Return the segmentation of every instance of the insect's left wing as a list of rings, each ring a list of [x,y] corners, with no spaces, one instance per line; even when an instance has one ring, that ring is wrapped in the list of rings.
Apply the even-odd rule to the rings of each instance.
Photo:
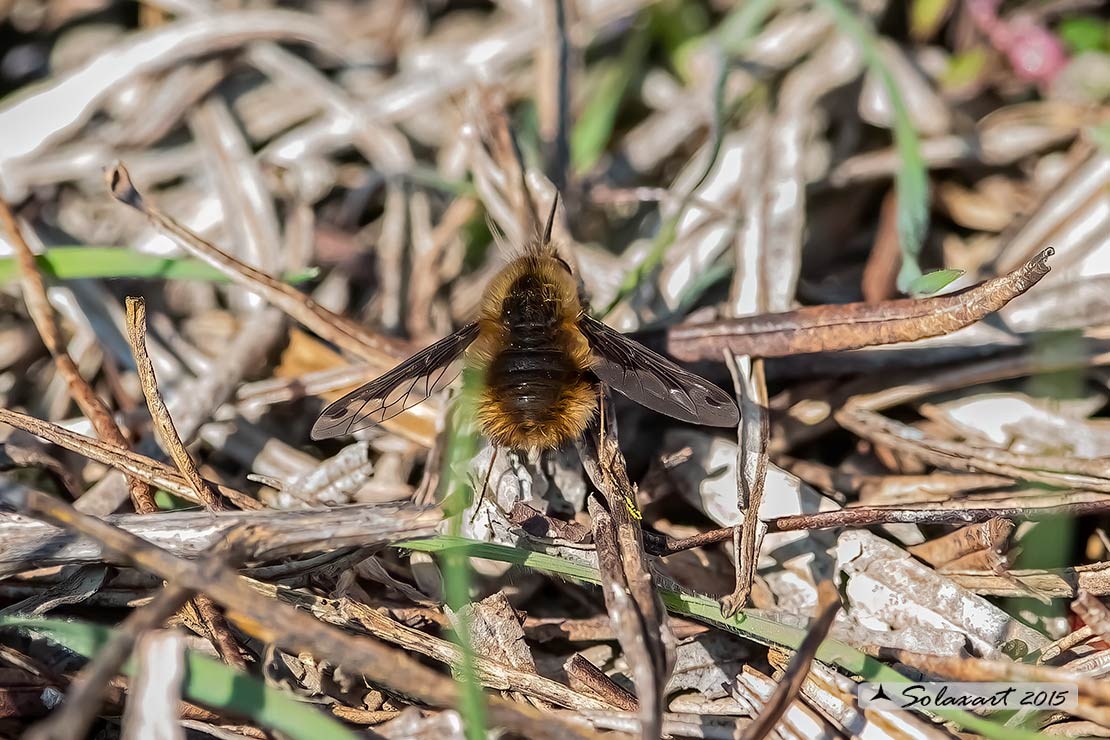
[[[426,348],[378,378],[364,385],[329,405],[316,420],[310,435],[313,441],[350,434],[393,417],[425,400],[434,393],[446,387],[457,377],[461,369],[457,361],[478,335],[478,323],[471,323]]]
[[[580,324],[594,355],[595,362],[591,370],[603,382],[635,402],[661,413],[683,421],[710,426],[735,426],[739,421],[739,411],[732,397],[714,384],[681,368],[672,362],[604,324],[587,316]]]

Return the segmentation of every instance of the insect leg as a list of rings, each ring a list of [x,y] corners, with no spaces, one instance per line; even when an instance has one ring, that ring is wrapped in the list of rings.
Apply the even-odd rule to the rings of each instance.
[[[479,496],[474,505],[474,510],[469,524],[473,524],[475,518],[480,510],[480,506],[484,499],[497,456],[499,448],[494,446],[490,461]]]

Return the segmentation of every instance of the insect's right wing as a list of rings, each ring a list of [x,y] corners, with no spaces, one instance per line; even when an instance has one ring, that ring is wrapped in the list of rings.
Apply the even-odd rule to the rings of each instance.
[[[604,383],[635,402],[661,413],[683,421],[710,426],[735,426],[739,421],[739,410],[729,394],[703,378],[681,368],[674,363],[604,324],[588,316],[583,316],[580,325],[594,354],[593,373]]]
[[[460,367],[456,362],[478,335],[478,323],[469,324],[426,348],[378,378],[364,385],[329,405],[316,420],[310,435],[313,441],[346,435],[382,422],[422,402],[434,393],[446,387],[459,375]]]

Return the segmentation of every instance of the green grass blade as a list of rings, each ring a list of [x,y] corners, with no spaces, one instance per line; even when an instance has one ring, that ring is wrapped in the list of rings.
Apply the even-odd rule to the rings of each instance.
[[[709,31],[710,19],[706,8],[696,0],[662,0],[647,8],[653,40],[661,46],[673,66],[678,69],[678,53],[692,42],[702,39]]]
[[[463,550],[445,550],[439,558],[443,576],[445,602],[456,614],[457,621],[455,637],[462,654],[457,677],[461,685],[458,710],[463,721],[466,740],[484,740],[486,736],[486,714],[485,697],[478,676],[468,615],[460,611],[469,603],[472,575],[469,559]],[[478,451],[478,436],[474,416],[475,406],[474,401],[480,381],[475,373],[467,371],[464,375],[463,389],[452,410],[444,466],[443,479],[445,483],[444,508],[449,514],[448,524],[451,535],[457,537],[462,527],[462,520],[475,495],[468,476],[469,463]]]
[[[64,246],[54,247],[35,257],[40,269],[45,275],[58,279],[109,278],[141,278],[225,282],[229,279],[220,271],[199,260],[187,257],[170,258],[140,253],[127,248],[103,246]],[[16,281],[19,277],[19,267],[14,257],[0,258],[0,284]],[[286,282],[293,284],[315,278],[319,272],[315,267],[283,276]]]
[[[193,650],[186,650],[185,659],[186,669],[182,687],[182,697],[199,704],[237,716],[246,717],[261,726],[287,735],[295,740],[356,740],[357,735],[333,718],[311,705],[301,702],[253,677],[237,671],[218,661]],[[112,631],[109,627],[81,622],[46,619],[0,617],[0,627],[16,627],[36,632],[91,660],[110,637]],[[133,675],[135,667],[132,659],[123,666],[124,674]]]
[[[1088,134],[1092,141],[1105,153],[1110,153],[1110,123],[1104,123],[1088,128]]]
[[[643,261],[624,278],[616,294],[601,314],[608,315],[623,300],[633,293],[645,279],[661,265],[667,251],[677,236],[677,228],[679,221],[694,195],[708,178],[719,156],[724,136],[725,100],[725,83],[727,79],[727,65],[722,55],[720,62],[720,66],[714,90],[713,108],[714,112],[712,138],[707,162],[696,183],[687,193],[673,215],[663,223],[652,244],[650,251]]]
[[[640,24],[630,35],[619,58],[615,60],[600,63],[600,77],[590,97],[573,128],[570,139],[571,163],[574,171],[580,175],[589,171],[599,160],[610,142],[621,106],[631,85],[644,68],[644,62],[650,43],[650,32],[647,24]]]
[[[922,275],[910,284],[906,292],[913,297],[927,296],[937,293],[959,278],[964,274],[964,270],[956,269],[942,269]]]
[[[796,648],[805,636],[805,630],[781,624],[766,617],[741,611],[731,617],[723,617],[719,602],[703,596],[662,588],[658,591],[668,610],[713,624],[760,644]],[[404,549],[438,553],[449,551],[465,552],[468,557],[481,558],[519,565],[561,577],[600,586],[600,578],[597,570],[587,565],[544,554],[498,544],[481,542],[453,536],[436,536],[431,538],[409,541],[395,545]],[[870,681],[908,683],[909,679],[877,660],[838,640],[825,640],[817,653],[817,659]],[[993,740],[1036,740],[1041,735],[1022,729],[1006,727],[991,720],[958,710],[942,710],[934,713],[940,717]]]
[[[749,44],[774,10],[776,6],[776,0],[747,0],[736,4],[714,29],[706,35],[689,40],[674,52],[675,65],[684,82],[689,85],[694,78],[690,65],[692,57],[707,44],[711,44],[729,59],[741,56]]]
[[[764,24],[776,5],[775,0],[750,0],[737,5],[711,33],[684,43],[674,54],[681,75],[689,82],[690,74],[686,68],[691,54],[706,46],[714,50],[718,58],[719,67],[713,93],[713,112],[710,151],[705,167],[695,184],[684,196],[674,215],[662,224],[645,259],[624,278],[615,296],[600,314],[607,315],[622,301],[634,292],[646,278],[658,268],[677,235],[677,224],[695,194],[708,178],[719,156],[725,132],[725,120],[731,110],[725,98],[729,58],[740,54]]]
[[[890,102],[894,120],[894,137],[900,163],[895,179],[897,199],[897,229],[902,257],[902,263],[897,282],[898,288],[906,293],[910,285],[922,275],[918,257],[928,227],[929,217],[929,185],[925,163],[920,152],[920,142],[904,100],[893,75],[882,58],[874,32],[839,0],[818,0],[817,4],[830,13],[841,32],[852,38],[859,47],[870,70],[877,76],[884,88]]]
[[[473,184],[466,180],[457,180],[445,178],[434,168],[419,164],[414,164],[404,173],[404,178],[416,185],[460,197],[476,195],[476,190]]]
[[[729,55],[740,55],[763,25],[777,4],[775,0],[748,0],[734,6],[717,27],[713,34],[717,40],[723,52]]]

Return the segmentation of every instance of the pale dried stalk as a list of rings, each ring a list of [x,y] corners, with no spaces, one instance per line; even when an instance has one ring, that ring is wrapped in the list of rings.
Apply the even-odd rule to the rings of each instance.
[[[255,555],[261,561],[352,547],[372,547],[397,540],[430,536],[443,518],[438,508],[405,504],[360,504],[320,509],[303,509],[284,511],[227,512],[187,511],[164,512],[155,517],[132,514],[108,515],[106,521],[178,556],[195,557],[211,548],[239,526],[249,526],[266,533],[265,547]],[[108,556],[95,542],[77,537],[65,531],[12,514],[0,513],[0,574],[25,571],[27,561],[33,561],[42,567],[103,562]],[[0,496],[21,487],[0,480]],[[285,571],[282,565],[263,569],[269,574],[279,578]]]
[[[186,648],[184,634],[171,630],[145,632],[141,637],[135,649],[137,668],[123,717],[121,740],[186,740],[185,732],[178,722],[177,709],[180,703],[182,681],[186,673],[185,654]]]

